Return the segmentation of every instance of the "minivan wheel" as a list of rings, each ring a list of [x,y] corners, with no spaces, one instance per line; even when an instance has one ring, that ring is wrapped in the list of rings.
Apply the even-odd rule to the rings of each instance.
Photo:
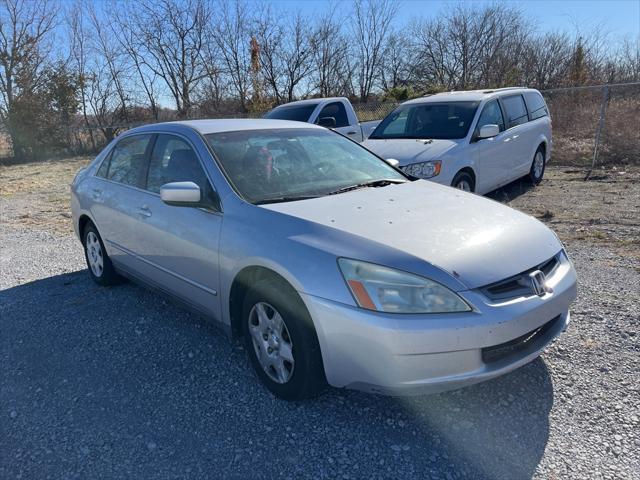
[[[473,178],[468,172],[462,171],[457,173],[452,182],[451,186],[458,189],[469,192],[474,192],[475,187]]]
[[[543,177],[545,169],[545,157],[543,148],[538,148],[534,156],[530,170],[529,175],[529,179],[534,185],[538,185],[541,181]]]
[[[318,395],[326,385],[321,355],[316,333],[311,319],[302,301],[291,287],[276,279],[259,281],[245,296],[243,304],[243,333],[245,346],[255,371],[262,383],[277,397],[287,400],[297,400]]]
[[[102,286],[108,286],[120,284],[124,280],[121,276],[117,274],[106,252],[101,238],[94,225],[89,223],[84,230],[83,235],[83,244],[85,253],[85,257],[90,275],[96,283]]]

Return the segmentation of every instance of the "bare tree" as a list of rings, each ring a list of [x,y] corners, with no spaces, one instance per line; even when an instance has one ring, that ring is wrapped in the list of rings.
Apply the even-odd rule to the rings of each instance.
[[[138,30],[146,48],[145,53],[149,57],[146,66],[162,79],[174,100],[179,117],[187,117],[192,107],[192,96],[202,80],[208,76],[202,61],[204,41],[206,41],[211,15],[208,3],[203,0],[141,0],[138,4],[139,8],[132,11],[134,15],[131,25]]]
[[[242,0],[237,0],[231,4],[227,2],[223,3],[217,18],[217,26],[214,31],[214,37],[224,64],[224,72],[228,77],[235,96],[239,102],[242,110],[247,112],[247,104],[251,82],[251,64],[250,43],[252,34],[251,27],[252,20],[249,14],[248,7]]]
[[[391,30],[391,24],[396,14],[398,6],[396,0],[354,0],[354,11],[351,24],[354,46],[354,56],[356,63],[356,79],[358,86],[360,100],[366,103],[374,86],[379,66],[382,61],[384,43]]]
[[[395,88],[406,85],[410,79],[409,57],[410,45],[408,38],[399,31],[396,31],[389,35],[385,43],[381,62],[380,63],[380,72],[379,76],[382,88],[386,91]]]
[[[313,86],[318,95],[325,97],[351,93],[351,73],[348,62],[349,48],[348,41],[342,30],[342,25],[335,20],[335,14],[336,4],[330,7],[327,13],[321,16],[314,29],[313,34],[310,39],[310,45],[314,66],[312,77]]]
[[[133,20],[135,14],[131,4],[121,4],[119,9],[115,4],[107,16],[111,33],[124,53],[128,56],[129,63],[138,75],[133,85],[142,87],[145,98],[149,105],[152,116],[155,120],[159,120],[158,93],[159,76],[149,64],[149,56],[145,55],[144,31],[139,30]]]
[[[312,72],[314,67],[312,60],[313,54],[309,40],[310,28],[305,18],[298,14],[293,19],[288,25],[279,25],[271,15],[263,16],[258,26],[258,41],[261,47],[260,58],[264,79],[270,88],[278,103],[285,101],[289,102],[294,99],[296,91]]]

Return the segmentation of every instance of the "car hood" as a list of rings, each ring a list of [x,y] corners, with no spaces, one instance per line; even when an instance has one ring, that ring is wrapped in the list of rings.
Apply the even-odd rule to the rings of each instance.
[[[425,140],[403,139],[368,139],[362,143],[367,148],[379,156],[385,159],[395,159],[400,162],[400,166],[404,166],[409,164],[438,159],[460,144],[460,140]]]
[[[469,288],[477,288],[515,275],[542,263],[558,253],[562,247],[554,233],[543,224],[532,217],[494,201],[455,189],[420,180],[403,184],[377,188],[368,188],[309,200],[262,205],[267,209],[359,236],[419,258],[450,273]]]

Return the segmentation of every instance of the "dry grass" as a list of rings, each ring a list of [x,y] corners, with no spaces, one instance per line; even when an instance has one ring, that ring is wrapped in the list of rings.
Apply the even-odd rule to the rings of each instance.
[[[31,163],[4,165],[0,164],[0,203],[3,228],[31,228],[64,234],[72,231],[71,217],[69,207],[69,186],[77,171],[88,164],[90,157],[74,157],[68,159]]]

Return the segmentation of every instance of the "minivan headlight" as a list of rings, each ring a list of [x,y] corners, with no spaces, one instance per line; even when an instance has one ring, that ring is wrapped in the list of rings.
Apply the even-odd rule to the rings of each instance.
[[[356,302],[361,308],[390,313],[440,313],[463,312],[472,311],[471,307],[459,296],[451,290],[437,282],[420,276],[366,262],[340,258],[338,262],[342,274]]]
[[[435,161],[430,161],[417,163],[408,165],[402,168],[404,172],[412,176],[425,179],[434,177],[440,174],[441,168],[441,163],[440,159]]]

